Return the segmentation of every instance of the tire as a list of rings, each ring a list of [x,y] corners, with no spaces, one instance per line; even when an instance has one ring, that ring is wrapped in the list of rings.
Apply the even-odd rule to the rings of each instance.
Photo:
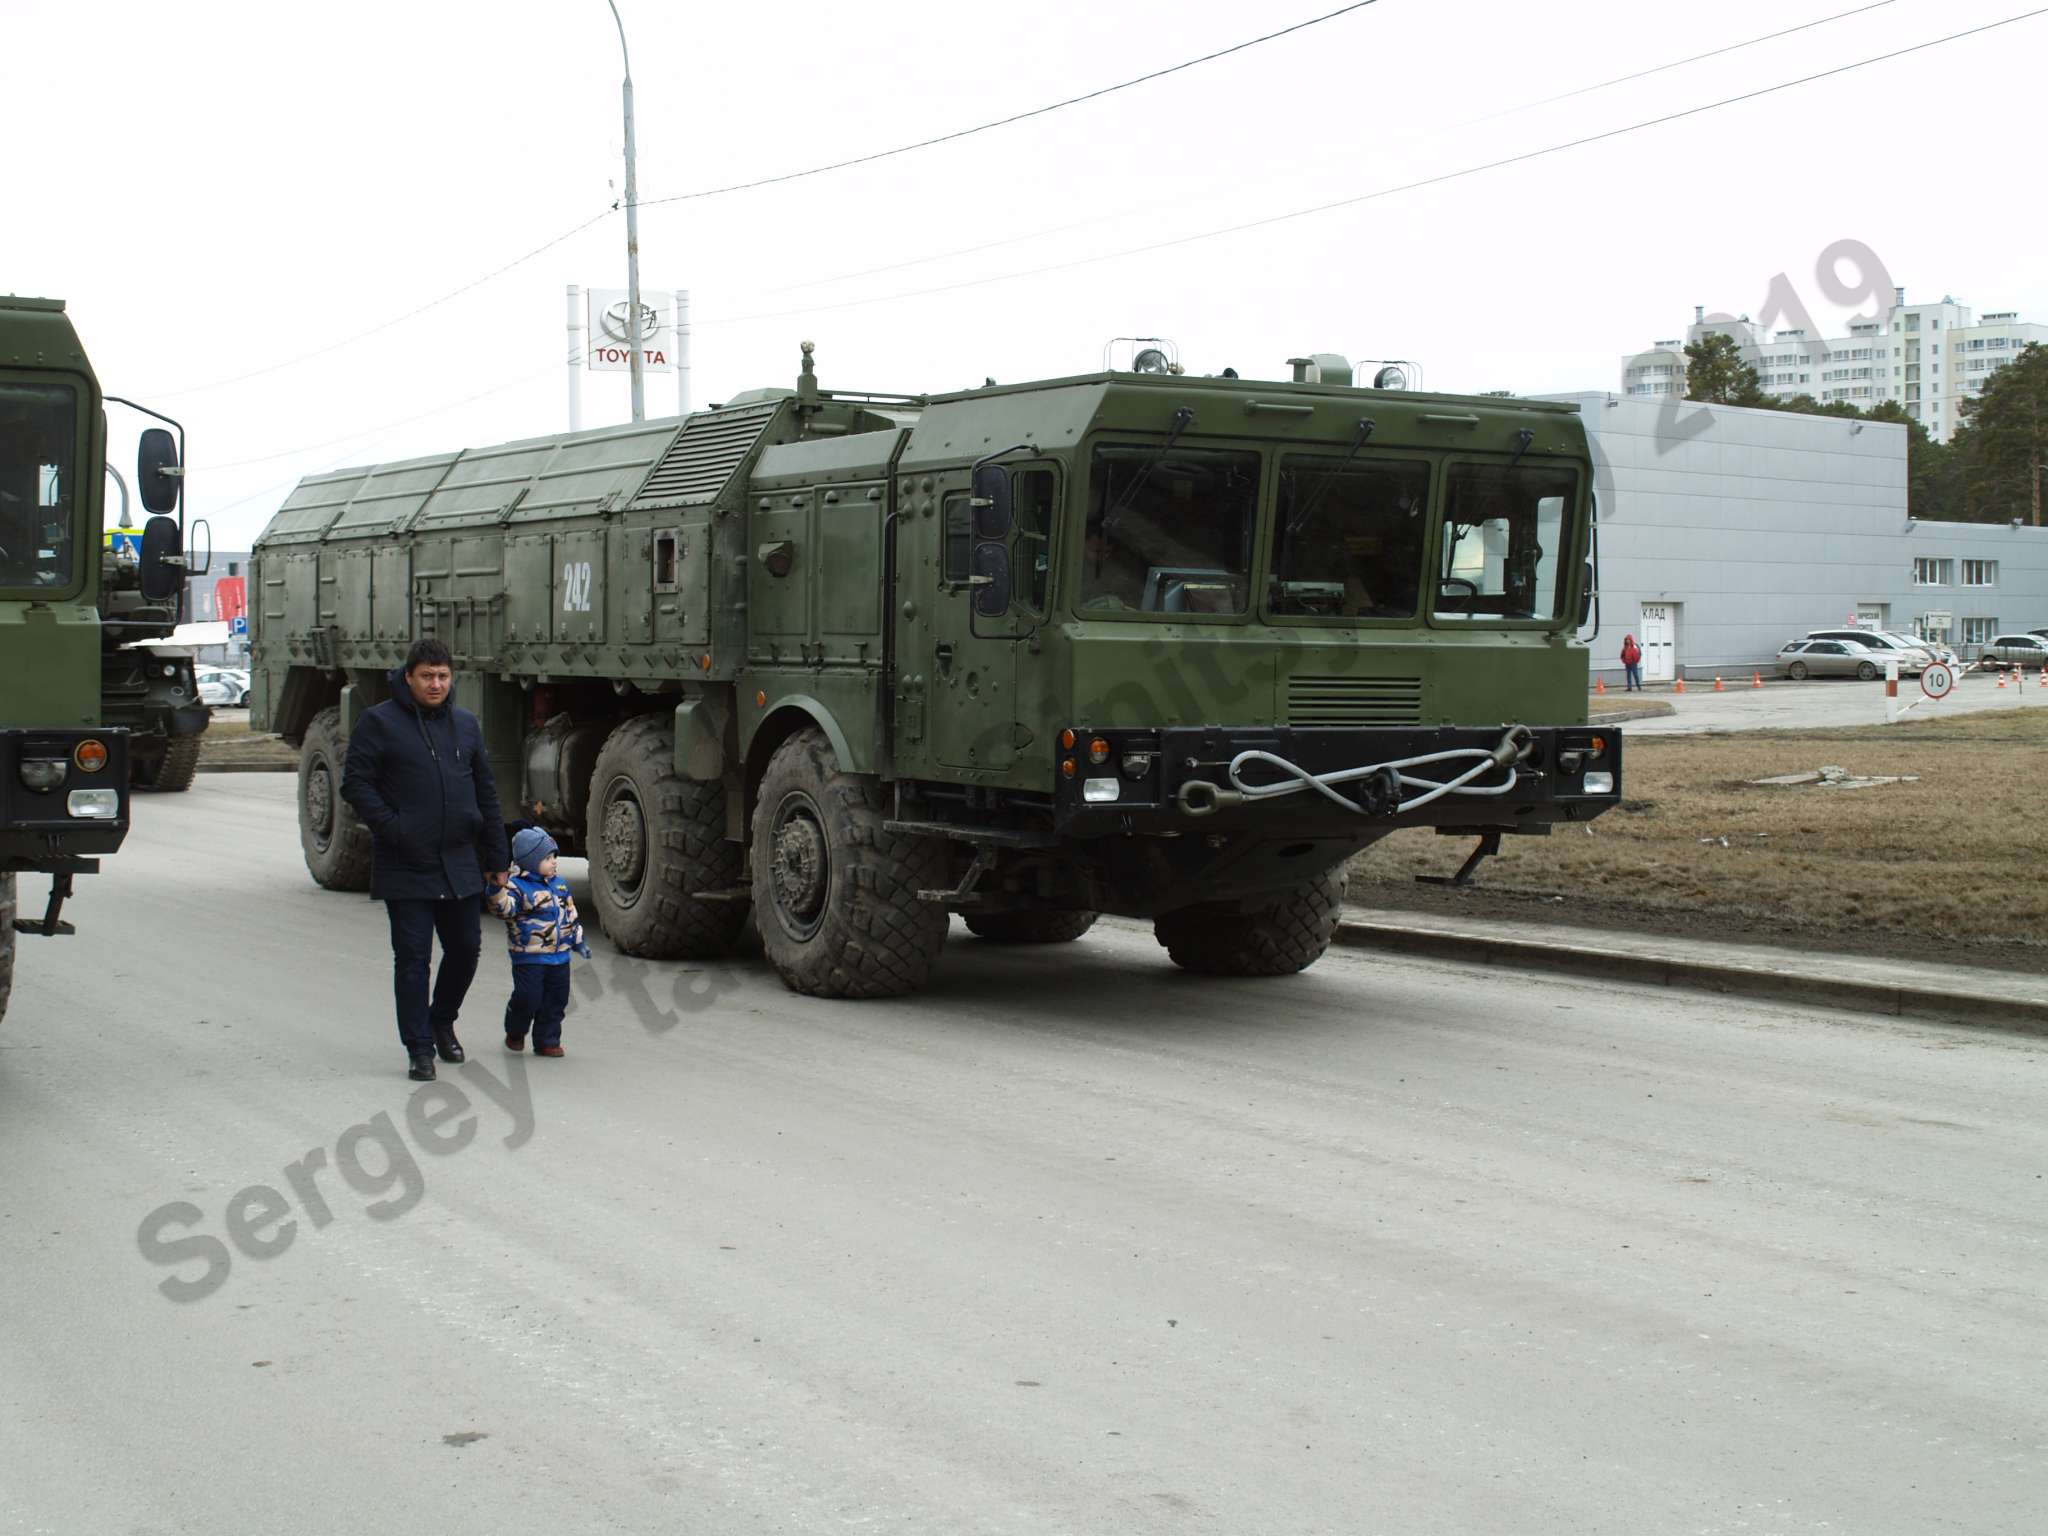
[[[373,842],[368,828],[340,795],[346,747],[338,706],[331,706],[317,714],[303,738],[297,780],[298,819],[303,855],[311,876],[323,888],[341,891],[364,891],[370,888]]]
[[[761,779],[752,826],[753,897],[764,951],[788,988],[803,995],[839,998],[872,998],[907,994],[922,989],[944,944],[950,920],[944,906],[919,900],[919,890],[946,885],[947,851],[943,839],[888,834],[886,800],[880,784],[871,777],[841,772],[823,732],[808,728],[779,746]]]
[[[1317,961],[1331,945],[1337,927],[1343,892],[1341,871],[1332,870],[1295,889],[1245,907],[1230,903],[1200,904],[1166,913],[1154,920],[1155,936],[1175,964],[1194,973],[1222,976],[1276,976],[1297,973]]]
[[[1788,676],[1795,681],[1806,681],[1809,675],[1809,669],[1804,662],[1794,661],[1788,667]]]
[[[0,873],[0,1021],[4,1018],[10,993],[14,966],[17,935],[14,926],[17,895],[17,876],[13,871]]]
[[[1875,680],[1880,673],[1877,667],[1873,662],[1866,661],[1859,664],[1856,675],[1858,679],[1866,682]]]
[[[1098,918],[1093,911],[1021,911],[962,914],[965,924],[976,936],[992,942],[1023,944],[1049,944],[1073,942],[1086,934]]]
[[[200,735],[195,735],[170,738],[162,756],[151,763],[136,762],[131,771],[131,783],[136,787],[163,793],[182,792],[189,789],[196,776],[200,753]]]
[[[641,957],[707,959],[730,954],[746,920],[745,900],[698,901],[697,892],[729,892],[743,882],[742,847],[725,839],[724,784],[688,779],[674,768],[674,720],[666,713],[637,716],[618,725],[604,741],[593,774],[586,825],[593,905],[600,925],[620,952]]]
[[[236,702],[236,707],[247,709],[249,701],[249,693],[245,690]]]

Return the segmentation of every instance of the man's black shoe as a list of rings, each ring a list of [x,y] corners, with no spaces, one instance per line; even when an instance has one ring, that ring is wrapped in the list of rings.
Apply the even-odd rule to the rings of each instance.
[[[442,1060],[451,1064],[462,1064],[465,1060],[465,1054],[461,1045],[452,1030],[436,1032],[437,1050]]]
[[[436,1077],[436,1069],[433,1055],[425,1052],[411,1054],[408,1078],[417,1081],[433,1081]]]

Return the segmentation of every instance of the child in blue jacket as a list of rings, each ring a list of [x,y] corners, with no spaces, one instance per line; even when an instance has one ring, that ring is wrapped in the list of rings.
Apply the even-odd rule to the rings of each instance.
[[[506,1047],[514,1052],[522,1050],[530,1028],[536,1056],[562,1057],[561,1028],[569,996],[571,953],[591,956],[569,888],[557,875],[558,847],[545,831],[527,827],[512,838],[512,869],[507,885],[491,889],[487,899],[491,911],[507,922],[514,988],[505,1013]]]

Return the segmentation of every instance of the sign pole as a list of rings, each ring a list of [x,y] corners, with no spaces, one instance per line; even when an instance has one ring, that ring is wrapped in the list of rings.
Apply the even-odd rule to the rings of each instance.
[[[691,349],[690,294],[688,289],[677,289],[673,301],[673,339],[678,386],[679,415],[687,416],[691,409]]]
[[[582,323],[582,309],[579,286],[571,283],[567,288],[567,323],[568,415],[569,431],[581,430],[581,375],[584,365]]]

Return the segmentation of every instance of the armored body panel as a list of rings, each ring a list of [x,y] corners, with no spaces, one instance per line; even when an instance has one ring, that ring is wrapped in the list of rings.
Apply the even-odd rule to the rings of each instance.
[[[772,958],[792,985],[845,996],[921,981],[949,910],[993,934],[1056,936],[1098,910],[1153,917],[1187,964],[1225,914],[1329,936],[1331,870],[1398,825],[1470,831],[1485,845],[1605,810],[1619,795],[1619,737],[1585,732],[1586,649],[1575,639],[1590,593],[1591,475],[1583,428],[1569,407],[1294,383],[1103,374],[927,397],[832,394],[818,389],[808,354],[796,389],[760,391],[695,415],[309,477],[281,506],[252,558],[252,722],[302,744],[306,855],[327,884],[360,883],[372,849],[333,791],[348,727],[419,636],[447,643],[509,804],[591,859],[597,911],[616,941],[645,953],[693,953],[720,944],[753,903]],[[843,953],[886,887],[892,920],[849,969]],[[1286,942],[1257,963],[1228,946],[1233,974],[1294,954]]]

